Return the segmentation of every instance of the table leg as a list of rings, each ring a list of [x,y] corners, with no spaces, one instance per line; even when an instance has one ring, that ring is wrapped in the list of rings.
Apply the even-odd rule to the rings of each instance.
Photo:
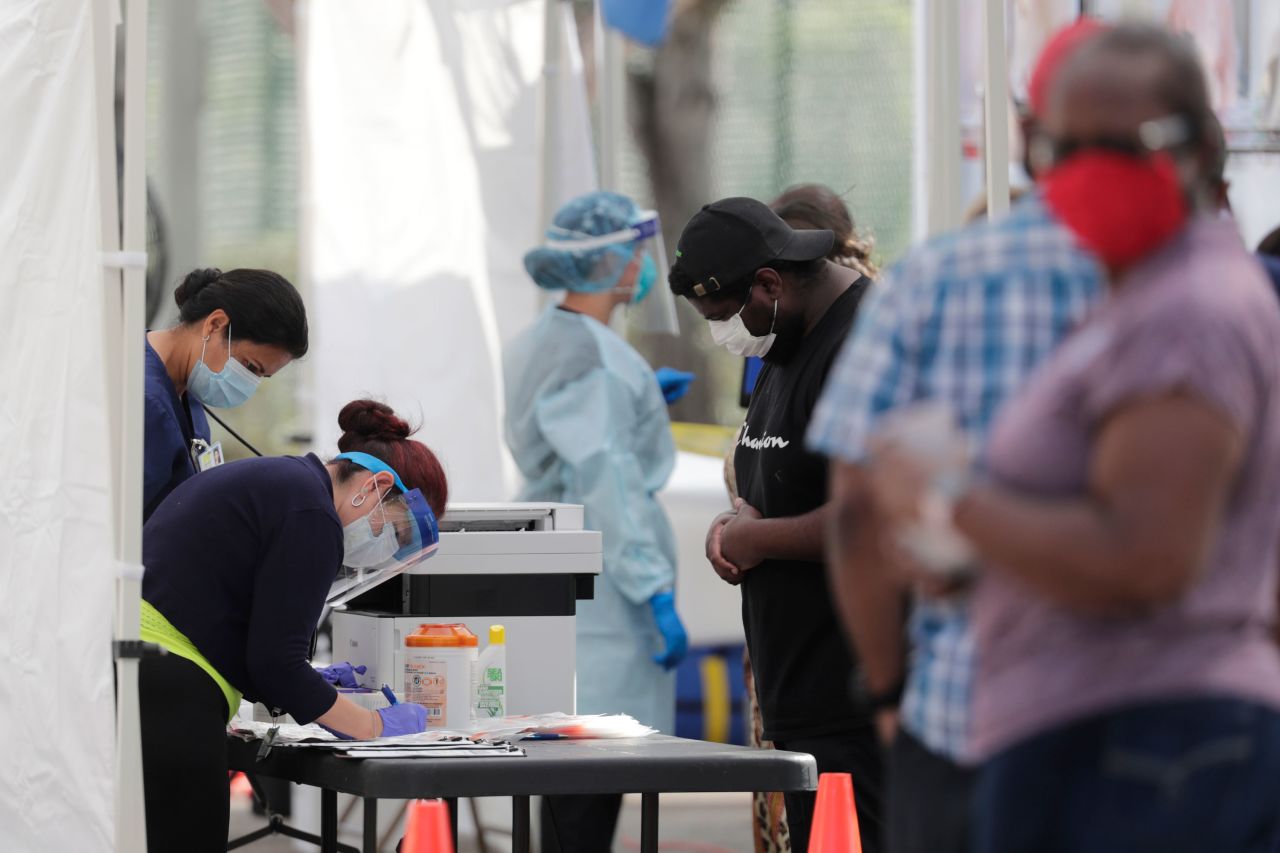
[[[655,792],[642,793],[641,836],[641,853],[658,853],[659,847],[659,794]]]
[[[512,796],[512,847],[513,853],[530,853],[531,847],[530,808],[530,796]]]
[[[325,788],[321,788],[321,853],[337,853],[337,791]]]
[[[363,836],[362,847],[363,853],[378,853],[378,832],[377,799],[366,797],[363,801]]]

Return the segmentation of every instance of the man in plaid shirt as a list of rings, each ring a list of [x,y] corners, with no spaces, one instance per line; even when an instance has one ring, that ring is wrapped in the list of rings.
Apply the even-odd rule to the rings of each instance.
[[[833,458],[830,480],[836,510],[830,530],[828,564],[833,593],[863,665],[863,680],[882,738],[891,744],[886,816],[889,849],[895,853],[941,853],[967,850],[969,793],[973,773],[966,765],[974,650],[964,586],[917,594],[911,603],[905,639],[901,622],[907,583],[879,550],[880,528],[865,491],[862,468],[868,442],[885,413],[916,401],[939,400],[951,409],[973,448],[981,448],[998,408],[1017,391],[1101,292],[1101,272],[1034,195],[1001,219],[974,225],[933,240],[907,256],[873,292],[824,389],[807,436],[810,447]],[[1047,60],[1057,67],[1064,55],[1098,26],[1078,26],[1051,41],[1041,60],[1040,78],[1048,75]],[[1033,77],[1032,106],[1041,109]]]
[[[1038,197],[1021,201],[1006,219],[967,228],[929,244],[912,254],[869,297],[870,303],[835,366],[818,405],[808,435],[810,447],[833,458],[832,494],[842,508],[839,538],[852,540],[828,558],[846,621],[854,637],[872,703],[879,711],[882,736],[891,737],[901,696],[901,725],[892,746],[888,815],[892,851],[947,851],[964,833],[970,772],[964,767],[974,650],[963,589],[940,597],[916,597],[909,616],[910,668],[903,674],[906,658],[900,622],[902,583],[887,565],[865,565],[853,549],[865,549],[874,513],[864,502],[859,465],[881,415],[914,401],[930,399],[948,403],[973,447],[981,447],[996,412],[1084,313],[1101,284],[1093,262],[1073,246],[1069,234],[1051,218]],[[928,833],[919,846],[907,839],[919,833]],[[932,837],[946,826],[948,841]]]

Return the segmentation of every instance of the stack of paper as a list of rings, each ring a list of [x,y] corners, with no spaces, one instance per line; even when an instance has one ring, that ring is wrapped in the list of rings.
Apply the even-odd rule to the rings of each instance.
[[[318,725],[298,725],[282,724],[277,727],[269,723],[247,720],[234,720],[230,731],[247,740],[266,740],[272,728],[278,729],[271,738],[273,747],[322,749],[329,750],[342,757],[357,758],[433,758],[520,757],[525,753],[507,743],[486,742],[466,733],[435,730],[415,734],[358,741],[341,739]]]
[[[318,725],[279,724],[237,718],[231,722],[231,731],[247,740],[265,740],[273,747],[298,747],[331,749],[344,756],[361,758],[450,757],[508,757],[524,755],[509,744],[525,739],[610,739],[646,737],[657,731],[626,715],[573,715],[553,713],[544,715],[495,718],[479,721],[466,731],[430,730],[416,734],[359,741],[341,739]]]
[[[478,721],[471,729],[471,735],[488,740],[519,740],[524,738],[609,739],[644,737],[655,734],[657,730],[643,724],[628,715],[570,715],[558,712],[544,715],[497,718]]]

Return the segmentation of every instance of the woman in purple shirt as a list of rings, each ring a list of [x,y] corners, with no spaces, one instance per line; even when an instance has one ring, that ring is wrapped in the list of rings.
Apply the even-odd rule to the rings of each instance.
[[[973,545],[983,563],[974,605],[977,646],[973,747],[982,768],[974,809],[978,853],[1001,851],[1272,851],[1280,835],[1280,657],[1273,639],[1280,540],[1280,315],[1268,283],[1231,224],[1212,215],[1204,176],[1207,102],[1201,72],[1189,48],[1158,30],[1125,24],[1089,43],[1063,70],[1046,125],[1053,159],[1045,187],[1046,202],[1109,269],[1112,293],[1000,416],[985,459],[992,483],[951,491],[951,522]],[[877,462],[874,485],[880,505],[897,518],[918,518],[922,491],[941,492],[900,449],[888,449]]]

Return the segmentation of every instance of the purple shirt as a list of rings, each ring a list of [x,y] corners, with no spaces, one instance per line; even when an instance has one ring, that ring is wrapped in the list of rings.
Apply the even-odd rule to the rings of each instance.
[[[1240,697],[1280,708],[1280,656],[1268,632],[1276,616],[1277,555],[1280,542],[1280,309],[1259,266],[1243,247],[1232,223],[1202,218],[1132,271],[1125,283],[1062,346],[999,418],[988,448],[989,470],[1001,483],[1029,494],[1049,497],[1079,495],[1085,490],[1094,437],[1109,415],[1130,401],[1178,390],[1192,394],[1230,420],[1243,436],[1245,452],[1199,580],[1178,600],[1138,616],[1106,617],[1078,612],[1048,600],[996,566],[984,574],[974,599],[978,668],[975,690],[974,750],[983,759],[1026,738],[1088,716],[1138,702],[1210,695]]]

